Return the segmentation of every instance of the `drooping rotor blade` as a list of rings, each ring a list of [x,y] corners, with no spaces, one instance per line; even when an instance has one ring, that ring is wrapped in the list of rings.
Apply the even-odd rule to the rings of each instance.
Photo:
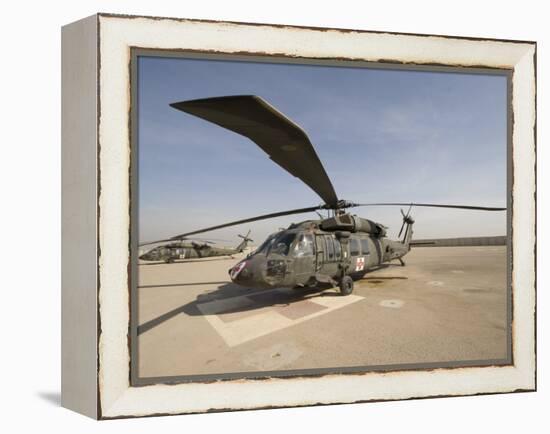
[[[225,239],[213,238],[207,237],[209,238],[200,238],[194,237],[190,237],[187,239],[192,239],[202,241],[211,242],[220,241],[224,242],[228,242],[230,240]]]
[[[145,242],[139,243],[138,246],[140,247],[148,245],[157,244],[165,242],[169,242],[174,240],[171,239],[161,239],[163,240],[158,240]]]
[[[338,200],[332,184],[307,135],[300,127],[260,97],[253,95],[237,95],[185,101],[169,104],[174,108],[204,119],[248,138],[257,144],[272,160],[294,176],[300,179],[320,196],[326,204],[332,207],[336,207]]]
[[[183,238],[178,239],[180,240],[184,240],[186,239],[200,241],[210,244],[215,244],[215,241],[219,241],[226,242],[229,240],[214,238],[210,238],[206,239],[200,238],[191,238],[185,237]],[[152,241],[140,243],[137,245],[140,247],[148,245],[164,243],[172,242],[175,240],[172,238],[167,238],[169,239],[165,239]]]
[[[311,212],[315,211],[322,208],[319,206],[315,206],[313,207],[303,208],[279,212],[267,214],[262,215],[254,217],[231,222],[202,229],[197,230],[189,232],[175,236],[170,239],[171,241],[178,240],[184,238],[188,236],[215,230],[247,223],[278,217],[296,214]]]
[[[407,203],[352,203],[348,205],[348,207],[371,206],[405,206],[428,207],[448,208],[459,209],[477,210],[492,211],[504,211],[508,208],[504,207],[492,207],[480,206],[466,205],[444,204],[437,204],[417,203],[413,203],[409,202]]]

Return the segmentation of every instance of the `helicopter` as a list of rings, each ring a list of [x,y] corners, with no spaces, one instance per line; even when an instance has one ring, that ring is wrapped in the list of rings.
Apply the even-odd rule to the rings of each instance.
[[[257,249],[230,269],[229,276],[235,284],[255,289],[315,287],[323,283],[338,286],[342,295],[350,295],[353,291],[355,281],[369,271],[393,260],[399,260],[401,265],[405,265],[403,257],[410,251],[414,220],[411,215],[412,207],[432,207],[505,212],[506,208],[465,205],[393,202],[389,203],[360,203],[339,199],[325,170],[311,142],[303,129],[258,95],[234,95],[184,101],[170,104],[173,108],[203,119],[248,138],[263,150],[272,161],[303,182],[315,192],[323,201],[320,205],[266,214],[196,230],[171,237],[170,241],[177,241],[189,236],[237,225],[284,216],[314,212],[324,210],[328,212],[328,217],[297,223],[270,235]],[[350,213],[347,209],[366,206],[409,206],[407,213],[402,210],[403,222],[397,240],[391,240],[386,237],[387,229],[384,225]]]
[[[157,246],[150,250],[139,256],[139,259],[146,261],[163,261],[166,263],[172,263],[179,259],[192,259],[209,257],[230,256],[241,253],[248,247],[248,243],[254,241],[249,237],[251,230],[245,235],[237,235],[244,240],[238,244],[235,248],[221,247],[212,247],[213,241],[209,240],[202,240],[185,237],[178,240],[162,240],[151,242],[141,243],[140,246],[161,243],[169,243]],[[185,244],[184,240],[191,240]]]

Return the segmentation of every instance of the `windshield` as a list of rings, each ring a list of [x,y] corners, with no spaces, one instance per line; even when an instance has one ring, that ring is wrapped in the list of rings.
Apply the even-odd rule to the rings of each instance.
[[[273,243],[274,240],[277,236],[277,234],[272,234],[259,246],[253,254],[266,254]]]
[[[290,246],[296,237],[296,233],[283,233],[276,237],[271,246],[270,252],[276,253],[287,256]]]
[[[274,234],[269,237],[268,238],[253,254],[262,254],[266,255],[270,253],[275,253],[283,255],[288,255],[290,247],[296,236],[296,234],[294,233],[281,232],[281,233]]]

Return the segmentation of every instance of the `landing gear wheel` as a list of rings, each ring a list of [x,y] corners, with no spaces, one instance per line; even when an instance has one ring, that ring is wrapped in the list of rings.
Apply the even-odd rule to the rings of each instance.
[[[346,295],[350,295],[353,291],[354,283],[351,277],[347,275],[346,275],[342,277],[342,278],[339,286],[341,295],[346,296]]]

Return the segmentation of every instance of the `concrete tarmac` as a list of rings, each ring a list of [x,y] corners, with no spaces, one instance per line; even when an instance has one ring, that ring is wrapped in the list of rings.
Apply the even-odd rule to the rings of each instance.
[[[405,258],[407,265],[403,267],[396,263],[368,273],[362,280],[356,281],[353,295],[341,297],[337,289],[315,290],[278,289],[261,291],[240,287],[231,283],[227,271],[241,258],[212,258],[171,264],[143,262],[139,264],[138,309],[138,369],[140,378],[347,367],[416,364],[462,363],[487,364],[507,358],[507,282],[505,245],[504,246],[458,247],[415,248]]]

